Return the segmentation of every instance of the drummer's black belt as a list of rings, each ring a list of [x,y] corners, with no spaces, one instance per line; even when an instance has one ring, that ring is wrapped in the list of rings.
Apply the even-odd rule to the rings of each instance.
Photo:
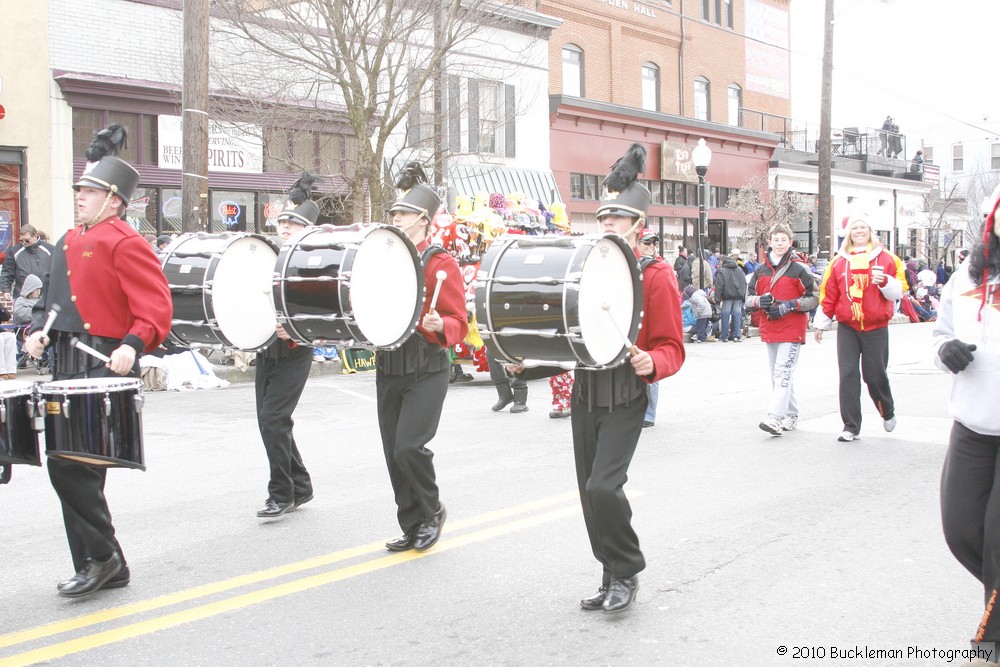
[[[386,375],[398,376],[403,375],[438,372],[449,367],[447,351],[442,347],[430,343],[418,332],[414,332],[402,346],[395,350],[378,350],[376,354],[376,366],[378,371]]]
[[[646,384],[637,376],[630,363],[626,362],[610,369],[593,369],[577,368],[575,372],[574,392],[579,394],[588,410],[595,408],[612,408],[620,406],[627,406],[642,396],[646,390]]]
[[[112,352],[121,345],[121,339],[109,338],[84,333],[66,332],[57,331],[53,333],[54,372],[58,376],[78,375],[106,367],[104,362],[87,353],[77,349],[72,345],[72,341],[75,337],[81,342],[110,357]]]

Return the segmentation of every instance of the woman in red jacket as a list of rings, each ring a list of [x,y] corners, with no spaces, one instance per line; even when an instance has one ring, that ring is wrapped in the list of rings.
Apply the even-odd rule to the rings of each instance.
[[[875,237],[867,217],[860,215],[850,217],[845,231],[846,236],[837,255],[827,268],[821,283],[819,308],[814,319],[815,340],[821,343],[824,332],[834,320],[839,321],[837,344],[840,384],[839,393],[840,411],[844,426],[838,441],[849,442],[858,439],[862,420],[860,399],[862,378],[882,418],[885,431],[890,432],[896,427],[894,404],[887,374],[888,356],[888,323],[895,311],[895,303],[907,288],[905,269],[900,259],[883,247]]]

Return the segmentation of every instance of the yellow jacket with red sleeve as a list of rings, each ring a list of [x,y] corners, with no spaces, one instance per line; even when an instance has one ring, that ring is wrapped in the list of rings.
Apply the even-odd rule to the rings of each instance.
[[[465,298],[465,283],[457,261],[448,253],[442,250],[428,254],[424,268],[425,288],[426,296],[418,322],[417,330],[427,342],[447,348],[463,341],[468,332],[468,315]],[[442,283],[435,309],[444,322],[444,332],[432,332],[425,330],[421,324],[424,316],[429,310],[434,291],[438,282],[437,275],[438,271],[444,271],[446,275]],[[425,241],[416,247],[422,254],[428,247],[429,243]]]
[[[138,355],[153,350],[164,340],[171,326],[172,312],[172,297],[160,265],[149,243],[125,222],[115,216],[89,227],[79,226],[68,231],[55,245],[49,271],[43,278],[43,292],[33,309],[32,330],[41,329],[52,304],[60,305],[60,312],[52,328],[57,331],[88,333],[95,336],[118,339],[134,348]]]

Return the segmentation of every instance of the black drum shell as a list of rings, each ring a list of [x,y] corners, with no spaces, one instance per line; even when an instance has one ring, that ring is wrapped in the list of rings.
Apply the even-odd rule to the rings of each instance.
[[[138,387],[107,390],[97,387],[85,394],[86,389],[54,387],[49,383],[38,388],[44,403],[46,454],[50,457],[105,467],[119,467],[145,470],[141,409],[136,400],[142,390]],[[110,414],[106,414],[105,397],[110,400]],[[69,418],[65,414],[65,402],[69,403]]]
[[[0,464],[23,464],[41,466],[41,461],[38,434],[33,425],[34,393],[30,386],[25,392],[0,397],[0,402],[4,407],[4,415],[0,425]]]
[[[586,367],[599,368],[617,365],[629,353],[625,349],[610,363],[600,364],[590,354],[584,342],[564,334],[580,331],[580,275],[589,254],[598,240],[611,239],[628,259],[635,255],[625,241],[615,234],[597,237],[540,237],[504,236],[494,242],[483,258],[476,283],[476,305],[478,326],[486,328],[483,338],[494,354],[513,363],[528,359],[564,365],[574,363]],[[641,320],[642,306],[641,278],[637,261],[628,263],[634,292],[621,297],[633,300],[632,319],[627,328],[629,340],[635,341]],[[498,334],[503,328],[524,329],[524,334]],[[504,284],[495,278],[525,279],[524,283]],[[529,281],[542,278],[552,278],[563,282],[548,284]],[[536,333],[553,329],[559,335],[551,337]],[[527,256],[542,257],[541,261],[525,262]]]

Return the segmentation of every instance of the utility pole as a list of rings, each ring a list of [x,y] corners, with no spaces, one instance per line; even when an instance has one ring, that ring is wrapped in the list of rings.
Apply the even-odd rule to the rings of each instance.
[[[434,128],[433,151],[433,183],[436,189],[440,189],[447,177],[447,147],[448,119],[445,110],[445,100],[447,79],[444,54],[442,56],[436,70],[430,78],[433,82]],[[444,40],[446,0],[441,0],[434,12],[434,24],[435,44],[441,44]]]
[[[183,24],[184,42],[183,65],[182,120],[182,232],[208,231],[208,127],[209,123],[208,104],[208,75],[209,63],[208,50],[209,0],[183,0]]]
[[[820,135],[818,157],[818,194],[819,204],[818,213],[819,217],[817,230],[818,258],[829,260],[831,251],[832,209],[832,148],[831,143],[832,99],[833,43],[834,0],[825,0],[824,35],[824,46],[822,64],[820,123]]]

